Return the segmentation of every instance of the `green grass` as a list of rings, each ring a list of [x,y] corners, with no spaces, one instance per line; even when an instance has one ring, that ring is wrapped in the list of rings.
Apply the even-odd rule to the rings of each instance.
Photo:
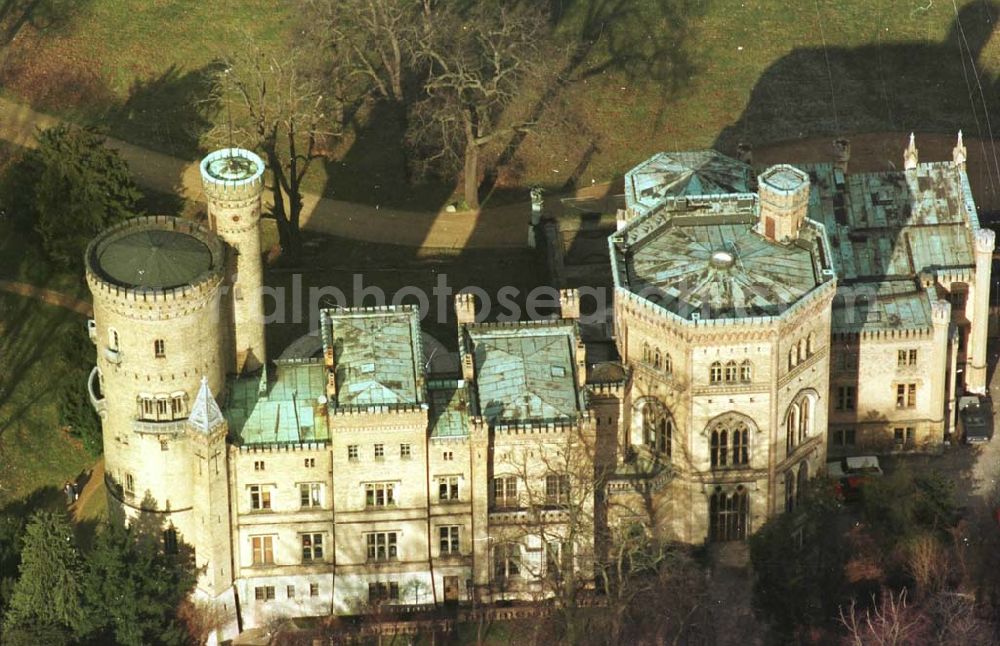
[[[35,495],[48,502],[54,491],[57,501],[62,483],[90,467],[94,461],[75,438],[70,437],[60,426],[57,403],[52,395],[67,372],[67,362],[74,359],[59,356],[60,344],[55,341],[75,326],[86,324],[82,316],[20,296],[0,292],[0,354],[4,367],[0,374],[0,508],[16,500]],[[80,383],[80,396],[86,398],[85,383]]]
[[[568,8],[556,27],[547,80],[525,90],[508,110],[510,119],[530,114],[556,71],[569,80],[500,173],[496,201],[523,197],[528,185],[563,188],[571,177],[578,186],[613,179],[654,152],[717,146],[730,151],[739,139],[758,145],[800,137],[914,129],[979,134],[976,117],[984,124],[982,103],[970,98],[957,41],[948,39],[955,17],[951,3],[910,0],[822,0],[792,6],[775,0],[644,0],[609,3],[596,0],[554,4]],[[38,32],[26,30],[9,50],[1,83],[7,91],[51,112],[109,124],[115,135],[192,159],[200,148],[196,131],[208,126],[195,106],[203,71],[221,54],[238,45],[240,29],[248,31],[267,47],[282,47],[301,34],[294,4],[129,0],[89,0],[60,29]],[[336,163],[315,166],[306,188],[344,199],[416,208],[441,205],[450,198],[451,186],[406,187],[398,119],[370,114],[359,130],[345,140]],[[1000,67],[1000,45],[980,36],[990,24],[974,11],[962,13],[966,37],[976,48],[986,101],[995,109],[994,79]],[[593,48],[573,65],[558,63],[560,54],[600,34]],[[982,7],[982,0],[963,0],[959,9]],[[501,138],[487,156],[496,156],[506,142]]]

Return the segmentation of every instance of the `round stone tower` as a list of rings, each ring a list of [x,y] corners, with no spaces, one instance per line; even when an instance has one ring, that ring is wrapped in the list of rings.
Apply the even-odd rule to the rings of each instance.
[[[106,475],[111,495],[121,503],[128,517],[136,517],[140,510],[156,510],[165,523],[188,535],[193,501],[186,422],[204,376],[214,393],[224,392],[226,366],[220,327],[220,299],[225,267],[225,248],[219,238],[197,223],[172,217],[156,216],[130,219],[108,230],[92,241],[86,252],[86,280],[93,295],[94,319],[89,323],[91,338],[97,347],[97,364],[88,383],[91,400],[102,420]]]
[[[262,287],[263,281],[260,234],[261,195],[263,186],[262,178],[265,167],[262,158],[247,150],[236,148],[216,150],[202,160],[200,170],[207,201],[210,227],[234,250],[227,271],[227,279],[230,294],[226,299],[227,309],[232,319],[234,356],[229,370],[238,373],[255,371],[266,361],[263,313]]]

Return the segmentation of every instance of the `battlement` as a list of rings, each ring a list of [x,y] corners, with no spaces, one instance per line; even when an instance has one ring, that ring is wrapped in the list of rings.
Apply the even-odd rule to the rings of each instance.
[[[240,148],[226,148],[215,151],[204,158],[199,166],[204,190],[210,200],[223,201],[235,201],[256,198],[261,193],[263,186],[263,173],[266,167],[262,159],[253,152]]]
[[[214,294],[223,279],[225,251],[221,241],[212,233],[195,222],[169,216],[148,216],[129,219],[107,230],[91,242],[85,254],[87,280],[96,299],[117,300],[123,304],[159,307],[177,305],[185,307]]]

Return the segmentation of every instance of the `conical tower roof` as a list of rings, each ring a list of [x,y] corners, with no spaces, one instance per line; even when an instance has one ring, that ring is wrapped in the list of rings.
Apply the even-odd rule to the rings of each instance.
[[[207,377],[203,376],[198,394],[192,407],[188,421],[190,425],[206,434],[210,433],[217,426],[225,422],[223,415],[208,385]]]

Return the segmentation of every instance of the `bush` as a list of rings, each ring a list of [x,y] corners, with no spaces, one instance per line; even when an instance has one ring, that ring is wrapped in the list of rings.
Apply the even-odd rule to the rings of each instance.
[[[79,438],[88,452],[95,456],[100,455],[103,449],[102,432],[99,418],[94,411],[86,391],[89,374],[96,360],[95,349],[82,325],[74,325],[69,333],[62,338],[62,347],[61,356],[66,358],[67,364],[57,392],[57,398],[60,414],[60,422],[75,437]]]

